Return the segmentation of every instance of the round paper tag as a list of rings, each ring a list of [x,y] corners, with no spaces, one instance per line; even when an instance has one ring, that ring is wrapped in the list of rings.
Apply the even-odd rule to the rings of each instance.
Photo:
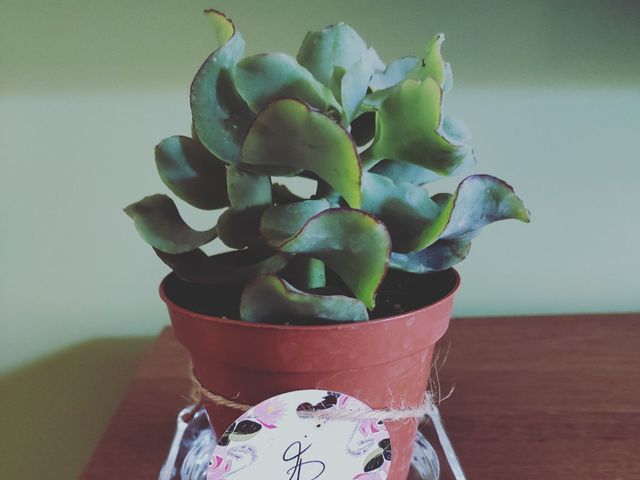
[[[253,480],[260,478],[290,480],[342,479],[367,480],[386,480],[391,462],[391,445],[387,430],[383,422],[360,418],[371,409],[359,400],[342,393],[313,390],[304,390],[286,393],[266,400],[239,417],[220,438],[211,458],[206,480]],[[330,418],[337,413],[341,413],[340,418]]]

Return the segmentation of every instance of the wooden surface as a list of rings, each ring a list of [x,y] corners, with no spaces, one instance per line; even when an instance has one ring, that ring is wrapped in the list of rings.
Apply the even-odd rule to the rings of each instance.
[[[539,480],[543,479],[582,480],[640,480],[640,314],[550,317],[455,319],[439,347],[442,358],[448,349],[448,356],[438,375],[443,392],[455,383],[455,392],[441,406],[445,424],[468,478],[472,480]],[[174,432],[176,413],[187,403],[182,395],[188,393],[187,356],[167,328],[162,334],[141,368],[81,478],[91,480],[153,479],[157,477]]]

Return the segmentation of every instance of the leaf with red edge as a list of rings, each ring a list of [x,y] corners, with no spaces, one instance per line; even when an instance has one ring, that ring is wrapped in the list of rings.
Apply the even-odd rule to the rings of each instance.
[[[295,234],[286,240],[276,239],[270,240],[271,246],[283,252],[297,254],[304,254],[324,261],[344,282],[354,295],[369,308],[375,307],[374,297],[386,273],[391,249],[391,239],[384,224],[372,216],[360,210],[335,208],[323,211],[313,217]]]
[[[471,242],[464,240],[439,240],[432,245],[422,250],[411,253],[392,253],[390,261],[390,268],[407,272],[421,274],[438,271],[445,270],[452,267],[466,258],[470,250]]]
[[[124,210],[127,215],[133,219],[136,228],[143,239],[152,246],[166,253],[177,254],[190,251],[208,243],[217,237],[217,231],[215,227],[205,231],[197,231],[188,226],[181,217],[173,200],[166,195],[156,194],[145,198],[128,206]]]
[[[295,59],[282,53],[273,53],[271,54],[259,54],[244,58],[237,63],[233,71],[236,88],[240,94],[254,112],[258,112],[275,99],[284,97],[295,98],[321,111],[326,111],[331,107],[339,110],[340,106],[330,90],[314,78],[312,74],[298,63]]]
[[[361,199],[360,185],[361,177],[361,167],[355,144],[345,129],[325,114],[311,109],[303,103],[294,99],[280,99],[271,103],[259,113],[250,129],[242,148],[241,160],[243,168],[250,169],[256,166],[261,173],[276,175],[283,170],[303,170],[313,172],[341,195],[351,207],[359,208]]]
[[[421,232],[409,240],[411,246],[410,251],[416,251],[423,250],[441,239],[463,241],[468,241],[477,236],[482,228],[494,222],[509,219],[516,219],[526,223],[530,221],[528,211],[521,200],[514,192],[512,187],[505,182],[495,177],[488,175],[472,175],[462,181],[454,194],[438,194],[431,198],[441,207],[440,213],[432,222],[425,224]]]
[[[238,163],[240,153],[240,147],[248,130],[254,115],[238,93],[233,82],[231,70],[244,53],[244,40],[231,21],[223,14],[214,10],[207,10],[206,13],[212,24],[219,39],[223,45],[206,59],[195,76],[191,86],[190,99],[193,121],[193,126],[198,138],[207,149],[220,159],[230,164]]]
[[[305,325],[332,322],[352,322],[368,320],[368,313],[364,304],[358,300],[344,295],[319,295],[305,292],[297,289],[281,278],[275,275],[262,275],[248,285],[243,292],[240,307],[240,315],[242,320],[250,322]]]
[[[187,137],[179,136],[173,136],[162,140],[155,148],[155,159],[158,172],[165,185],[180,198],[195,207],[207,210],[222,208],[229,204],[226,182],[226,165],[213,155],[197,141]]]

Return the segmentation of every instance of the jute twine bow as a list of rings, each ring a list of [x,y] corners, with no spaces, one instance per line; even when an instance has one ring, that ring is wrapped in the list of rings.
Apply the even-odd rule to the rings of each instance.
[[[391,421],[411,419],[423,419],[433,408],[432,394],[425,392],[422,404],[414,407],[393,409],[388,408],[373,410],[354,409],[299,412],[302,417],[320,417],[324,419],[335,419],[359,421],[365,420],[382,421]],[[229,408],[242,412],[248,412],[253,406],[230,399],[210,391],[199,382],[191,366],[190,375],[192,386],[191,397],[195,404],[194,409],[182,418],[188,422],[199,409],[207,401],[215,405]]]

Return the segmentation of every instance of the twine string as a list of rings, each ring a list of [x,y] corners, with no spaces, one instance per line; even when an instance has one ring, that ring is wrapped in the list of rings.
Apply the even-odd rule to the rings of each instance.
[[[414,407],[404,408],[388,408],[372,410],[354,409],[319,411],[304,411],[298,413],[303,417],[360,421],[366,420],[381,421],[391,421],[411,419],[420,419],[424,417],[431,411],[433,404],[432,396],[429,392],[425,392],[422,404]],[[202,385],[191,367],[190,374],[192,385],[191,396],[195,404],[194,409],[184,417],[187,422],[203,404],[207,401],[215,405],[224,407],[243,412],[249,411],[253,406],[230,399],[212,392]]]

